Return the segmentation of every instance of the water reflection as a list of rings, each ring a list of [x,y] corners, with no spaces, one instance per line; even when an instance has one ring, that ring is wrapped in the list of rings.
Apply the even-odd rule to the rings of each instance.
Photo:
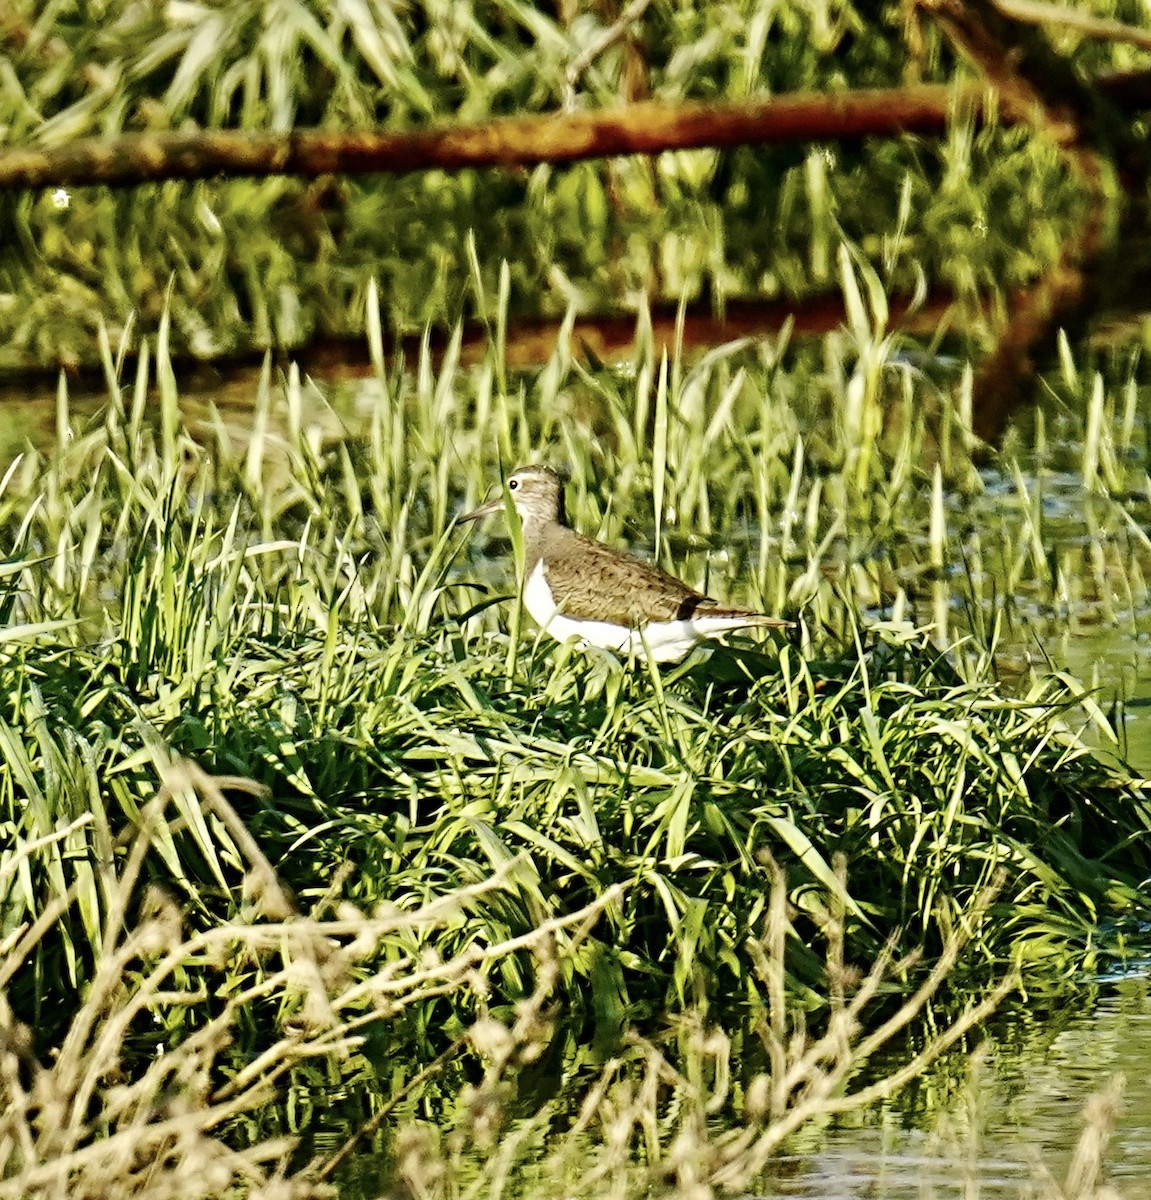
[[[1024,1009],[1001,1020],[988,1057],[976,1067],[970,1086],[924,1130],[910,1125],[906,1105],[891,1104],[828,1131],[822,1145],[810,1147],[783,1162],[774,1183],[757,1194],[777,1200],[894,1200],[961,1197],[1063,1195],[1049,1183],[1064,1180],[1083,1121],[1084,1109],[1119,1073],[1126,1079],[1112,1141],[1107,1149],[1105,1177],[1124,1198],[1142,1197],[1151,1189],[1151,990],[1145,973],[1096,987],[1084,986],[1084,1011],[1028,1015]]]
[[[1094,1197],[1099,1200],[1139,1200],[1151,1190],[1151,990],[1145,973],[1102,984],[1083,983],[1081,1004],[1035,1005],[1025,998],[997,1020],[982,1048],[969,1058],[966,1080],[961,1056],[945,1060],[883,1105],[847,1114],[831,1124],[811,1123],[797,1132],[756,1183],[741,1194],[748,1200],[972,1200],[980,1198]],[[524,1185],[513,1193],[530,1197],[588,1195],[584,1173],[598,1165],[604,1131],[595,1120],[574,1137],[570,1134],[583,1095],[604,1063],[590,1061],[584,1046],[557,1072],[563,1095],[541,1098],[526,1077],[518,1079],[515,1097],[508,1097],[512,1116],[503,1129],[515,1175]],[[466,1081],[461,1078],[418,1103],[405,1101],[388,1133],[344,1164],[339,1174],[340,1194],[350,1200],[379,1196],[381,1182],[393,1180],[401,1150],[417,1132],[434,1143],[458,1147],[452,1165],[461,1194],[482,1177],[493,1147],[461,1150],[461,1108],[452,1100]],[[1104,1148],[1102,1177],[1115,1191],[1062,1190],[1085,1124],[1084,1114],[1121,1074],[1126,1080],[1110,1143]],[[651,1193],[642,1147],[636,1145],[604,1193],[627,1198]],[[904,1063],[897,1050],[888,1064],[873,1061],[866,1071],[879,1075]],[[711,1133],[722,1140],[732,1116],[716,1115]],[[660,1108],[650,1119],[662,1128],[668,1113]],[[551,1158],[565,1138],[573,1138],[565,1153]],[[325,1146],[318,1137],[308,1146],[311,1153]],[[346,1129],[335,1136],[330,1145],[342,1144]]]

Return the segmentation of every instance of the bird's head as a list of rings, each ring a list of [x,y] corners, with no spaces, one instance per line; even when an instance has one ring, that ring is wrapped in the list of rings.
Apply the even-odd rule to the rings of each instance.
[[[511,499],[523,524],[547,523],[554,520],[564,523],[563,481],[560,475],[548,466],[536,465],[519,467],[506,480],[506,493],[498,495],[478,508],[460,517],[459,522],[472,521],[486,516],[505,511],[505,495]]]

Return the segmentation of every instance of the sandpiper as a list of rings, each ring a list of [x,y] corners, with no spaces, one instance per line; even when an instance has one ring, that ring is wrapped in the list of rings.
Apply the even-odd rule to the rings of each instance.
[[[507,489],[522,524],[525,558],[524,604],[535,623],[560,642],[573,639],[620,654],[649,655],[656,663],[680,660],[701,640],[748,627],[784,627],[792,623],[760,612],[726,606],[679,581],[651,563],[619,551],[574,530],[566,523],[563,480],[548,466],[518,467],[507,480]],[[459,518],[462,523],[503,511],[506,503],[501,495]]]

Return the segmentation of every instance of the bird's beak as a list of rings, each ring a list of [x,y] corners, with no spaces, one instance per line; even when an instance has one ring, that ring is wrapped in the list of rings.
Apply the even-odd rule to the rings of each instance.
[[[458,523],[470,522],[505,510],[504,498],[500,496],[486,503],[480,507],[459,517]]]

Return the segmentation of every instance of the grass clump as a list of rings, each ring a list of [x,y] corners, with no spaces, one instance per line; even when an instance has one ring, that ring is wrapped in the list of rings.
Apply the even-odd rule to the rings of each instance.
[[[280,1197],[379,1195],[470,1196],[567,1196],[707,1195],[771,1186],[771,1158],[799,1131],[891,1095],[963,1039],[1018,982],[1013,974],[942,1023],[900,1067],[860,1073],[927,1008],[969,944],[966,932],[953,930],[915,989],[897,1007],[877,1004],[885,986],[912,967],[888,946],[866,970],[847,963],[843,906],[830,908],[816,938],[830,1013],[825,1032],[816,1033],[787,983],[788,882],[772,863],[762,931],[742,948],[766,998],[753,1027],[730,1033],[693,1006],[679,1013],[665,1039],[634,1037],[608,1058],[583,1054],[561,1071],[567,1092],[539,1088],[571,1034],[554,1004],[562,971],[623,889],[506,943],[477,943],[446,959],[413,949],[413,933],[435,934],[505,882],[499,873],[412,910],[384,904],[369,910],[326,896],[304,912],[283,887],[229,799],[253,791],[248,781],[210,776],[187,760],[171,760],[120,860],[101,865],[99,881],[109,904],[97,968],[52,1057],[42,1056],[7,1002],[6,989],[76,896],[55,903],[36,926],[6,940],[0,996],[0,1197]],[[197,932],[161,888],[141,886],[143,869],[159,838],[181,822],[180,797],[228,829],[238,849],[246,911]],[[463,987],[477,995],[478,1009],[429,1063],[380,1056],[381,1033]],[[1044,1174],[1041,1195],[1093,1196],[1119,1092],[1114,1087],[1095,1101],[1063,1186]],[[510,1011],[493,1006],[483,966],[511,954],[527,957],[531,988]],[[322,1139],[303,1139],[314,1105],[327,1113]],[[189,1034],[170,1037],[172,1010],[186,1011]],[[4,864],[15,870],[37,847],[26,847]],[[258,1037],[252,1034],[252,1010],[263,1014]],[[979,897],[971,913],[985,911],[991,893]]]
[[[523,1071],[539,1058],[555,1078],[597,1059],[580,1137],[612,1107],[632,1115],[587,1178],[624,1177],[645,1153],[656,1181],[686,1183],[703,1158],[714,1186],[746,1186],[791,1128],[872,1086],[856,1072],[944,983],[984,984],[1024,968],[1029,988],[1055,983],[1111,951],[1143,911],[1148,809],[1137,780],[1087,747],[1082,726],[1110,735],[1100,709],[1063,677],[1000,683],[994,644],[959,637],[961,623],[1003,631],[1025,615],[987,592],[984,576],[941,569],[973,544],[951,506],[981,489],[957,413],[930,427],[915,399],[923,378],[892,361],[890,341],[868,341],[860,304],[857,337],[830,339],[820,364],[777,347],[732,346],[697,363],[656,357],[641,331],[631,371],[577,362],[565,347],[539,375],[511,376],[495,352],[470,372],[454,356],[388,365],[377,329],[366,413],[327,404],[292,371],[278,388],[265,370],[242,428],[220,411],[183,408],[162,337],[127,385],[106,342],[108,400],[81,422],[60,389],[57,446],[13,460],[0,482],[0,522],[12,551],[0,577],[6,622],[0,649],[0,922],[12,1121],[4,1146],[11,1195],[83,1187],[140,1165],[124,1124],[143,1123],[164,1187],[197,1160],[220,1191],[267,1188],[300,1168],[298,1135],[324,1123],[332,1099],[375,1115],[389,1169],[428,1185],[476,1145],[495,1147],[477,1171],[504,1171],[541,1126],[501,1141]],[[568,460],[578,523],[608,540],[653,541],[660,561],[717,594],[790,612],[795,634],[721,647],[668,670],[615,662],[537,639],[508,593],[510,562],[486,557],[452,525],[511,461]],[[1011,561],[1021,580],[1042,564],[1032,506],[982,532],[981,561]],[[398,1133],[388,1113],[431,1081],[456,1100],[462,1134]],[[669,1096],[678,1117],[654,1132],[638,1096]],[[955,1034],[933,1044],[940,1053],[986,1011],[958,993]],[[40,1098],[58,1086],[73,1106],[60,1136]],[[888,434],[876,413],[894,396],[907,420]],[[707,1122],[720,1111],[739,1118],[726,1141]],[[838,380],[850,401],[821,420]],[[127,1089],[90,1099],[119,1072]],[[611,1049],[628,1064],[598,1072]]]
[[[411,934],[441,930],[504,882],[501,872],[411,909],[381,904],[370,911],[327,896],[305,914],[286,891],[225,795],[252,790],[245,781],[209,776],[188,761],[172,760],[161,769],[163,785],[145,809],[121,861],[103,864],[99,881],[109,903],[96,970],[50,1061],[38,1056],[28,1029],[16,1020],[3,992],[76,895],[52,905],[39,923],[7,941],[0,987],[0,1197],[203,1196],[329,1196],[330,1183],[387,1123],[393,1148],[385,1175],[416,1195],[454,1194],[462,1180],[474,1195],[501,1196],[560,1177],[573,1195],[600,1195],[606,1179],[622,1195],[657,1187],[747,1186],[789,1134],[813,1119],[860,1106],[917,1073],[957,1041],[1016,983],[1011,976],[937,1034],[898,1076],[847,1090],[848,1078],[923,1009],[947,976],[968,938],[953,933],[917,992],[892,1016],[864,1034],[863,1022],[884,979],[909,965],[893,962],[890,948],[861,976],[844,969],[842,912],[833,912],[823,929],[833,1019],[825,1036],[808,1035],[802,1011],[786,997],[787,886],[782,872],[773,867],[763,937],[752,941],[748,955],[768,997],[758,1035],[764,1069],[748,1073],[737,1067],[730,1038],[694,1011],[681,1018],[675,1061],[648,1040],[597,1069],[567,1112],[564,1131],[539,1162],[535,1145],[554,1113],[516,1121],[512,1102],[522,1075],[558,1040],[554,994],[565,963],[623,889],[612,887],[594,903],[502,943],[476,942],[456,955],[435,958],[413,949]],[[142,869],[163,833],[181,821],[180,796],[228,828],[239,851],[247,911],[196,932],[160,888],[141,888]],[[284,1088],[337,1097],[355,1080],[373,1080],[371,1118],[342,1131],[342,1145],[309,1157],[296,1138],[269,1125],[268,1104]],[[476,993],[479,1010],[424,1069],[379,1060],[380,1031],[464,987]],[[441,1097],[454,1086],[436,1077],[462,1055],[473,1067],[472,1082],[455,1085],[453,1119],[442,1144],[420,1120],[396,1109],[435,1079]],[[530,961],[530,987],[514,1009],[500,1015],[488,1005],[483,966],[515,953]],[[185,1035],[171,1041],[170,1014],[182,1008],[189,1016]],[[253,1008],[264,1014],[259,1037],[251,1033]],[[5,865],[16,867],[36,850],[29,846]],[[672,1117],[652,1120],[662,1102]]]
[[[31,452],[7,472],[0,507],[15,555],[4,579],[11,625],[0,649],[3,814],[15,847],[37,845],[5,879],[3,928],[14,931],[75,888],[77,901],[13,992],[20,1011],[47,1020],[61,992],[91,978],[108,907],[96,866],[118,856],[116,837],[137,825],[160,768],[174,753],[267,787],[267,799],[240,798],[239,809],[287,885],[306,901],[338,888],[355,903],[419,907],[497,872],[504,882],[433,938],[435,953],[452,956],[477,940],[501,944],[627,884],[563,970],[571,1013],[603,1031],[688,1003],[763,1003],[741,948],[763,919],[770,860],[786,866],[794,909],[789,968],[797,985],[817,978],[804,945],[830,904],[844,907],[851,953],[872,962],[895,933],[900,951],[939,948],[1002,869],[1000,899],[972,932],[987,961],[1019,954],[1048,963],[1048,976],[1083,968],[1097,951],[1100,919],[1141,912],[1148,806],[1126,774],[1095,756],[1072,728],[1083,710],[1104,730],[1103,715],[1066,682],[1042,678],[1010,695],[998,684],[991,650],[943,649],[905,619],[912,602],[898,589],[883,621],[862,630],[853,613],[886,579],[883,561],[867,575],[867,554],[917,513],[928,531],[884,550],[941,562],[948,525],[939,481],[915,510],[915,466],[927,442],[924,422],[908,424],[890,449],[874,440],[866,388],[907,387],[875,348],[839,365],[855,404],[828,432],[820,469],[812,473],[787,398],[802,381],[771,362],[771,405],[757,399],[768,379],[718,353],[697,365],[653,361],[640,344],[630,413],[618,376],[559,357],[538,377],[495,382],[504,369],[490,360],[467,377],[449,353],[437,376],[426,356],[413,376],[380,370],[372,410],[359,433],[325,437],[334,417],[290,375],[278,427],[266,373],[245,442],[213,411],[192,436],[161,343],[151,410],[147,356],[130,395],[119,383],[109,350],[110,405],[80,430],[61,406],[59,447],[49,460]],[[555,456],[557,443],[571,460],[581,511],[595,513],[594,476],[606,467],[624,511],[601,509],[602,534],[642,517],[641,497],[653,497],[657,514],[731,533],[731,567],[762,551],[752,575],[760,594],[799,608],[795,639],[718,651],[662,675],[539,643],[516,614],[505,633],[490,582],[506,566],[466,560],[450,517],[486,490],[493,447],[507,461]],[[228,828],[185,799],[180,830],[157,835],[147,869],[204,925],[235,915],[242,857]],[[509,1002],[529,990],[521,964],[511,953],[490,966],[493,985]],[[584,440],[558,418],[583,397],[602,401]],[[705,584],[723,560],[689,551],[677,569]],[[923,594],[930,611],[948,608],[938,572]],[[843,567],[828,577],[827,549],[838,539]],[[717,494],[706,482],[730,470],[735,486]],[[971,484],[954,437],[952,473]],[[488,448],[469,471],[460,464],[471,445]],[[656,452],[649,467],[641,450],[651,421]],[[833,868],[842,853],[853,863],[849,884]],[[739,534],[751,502],[757,534]]]

